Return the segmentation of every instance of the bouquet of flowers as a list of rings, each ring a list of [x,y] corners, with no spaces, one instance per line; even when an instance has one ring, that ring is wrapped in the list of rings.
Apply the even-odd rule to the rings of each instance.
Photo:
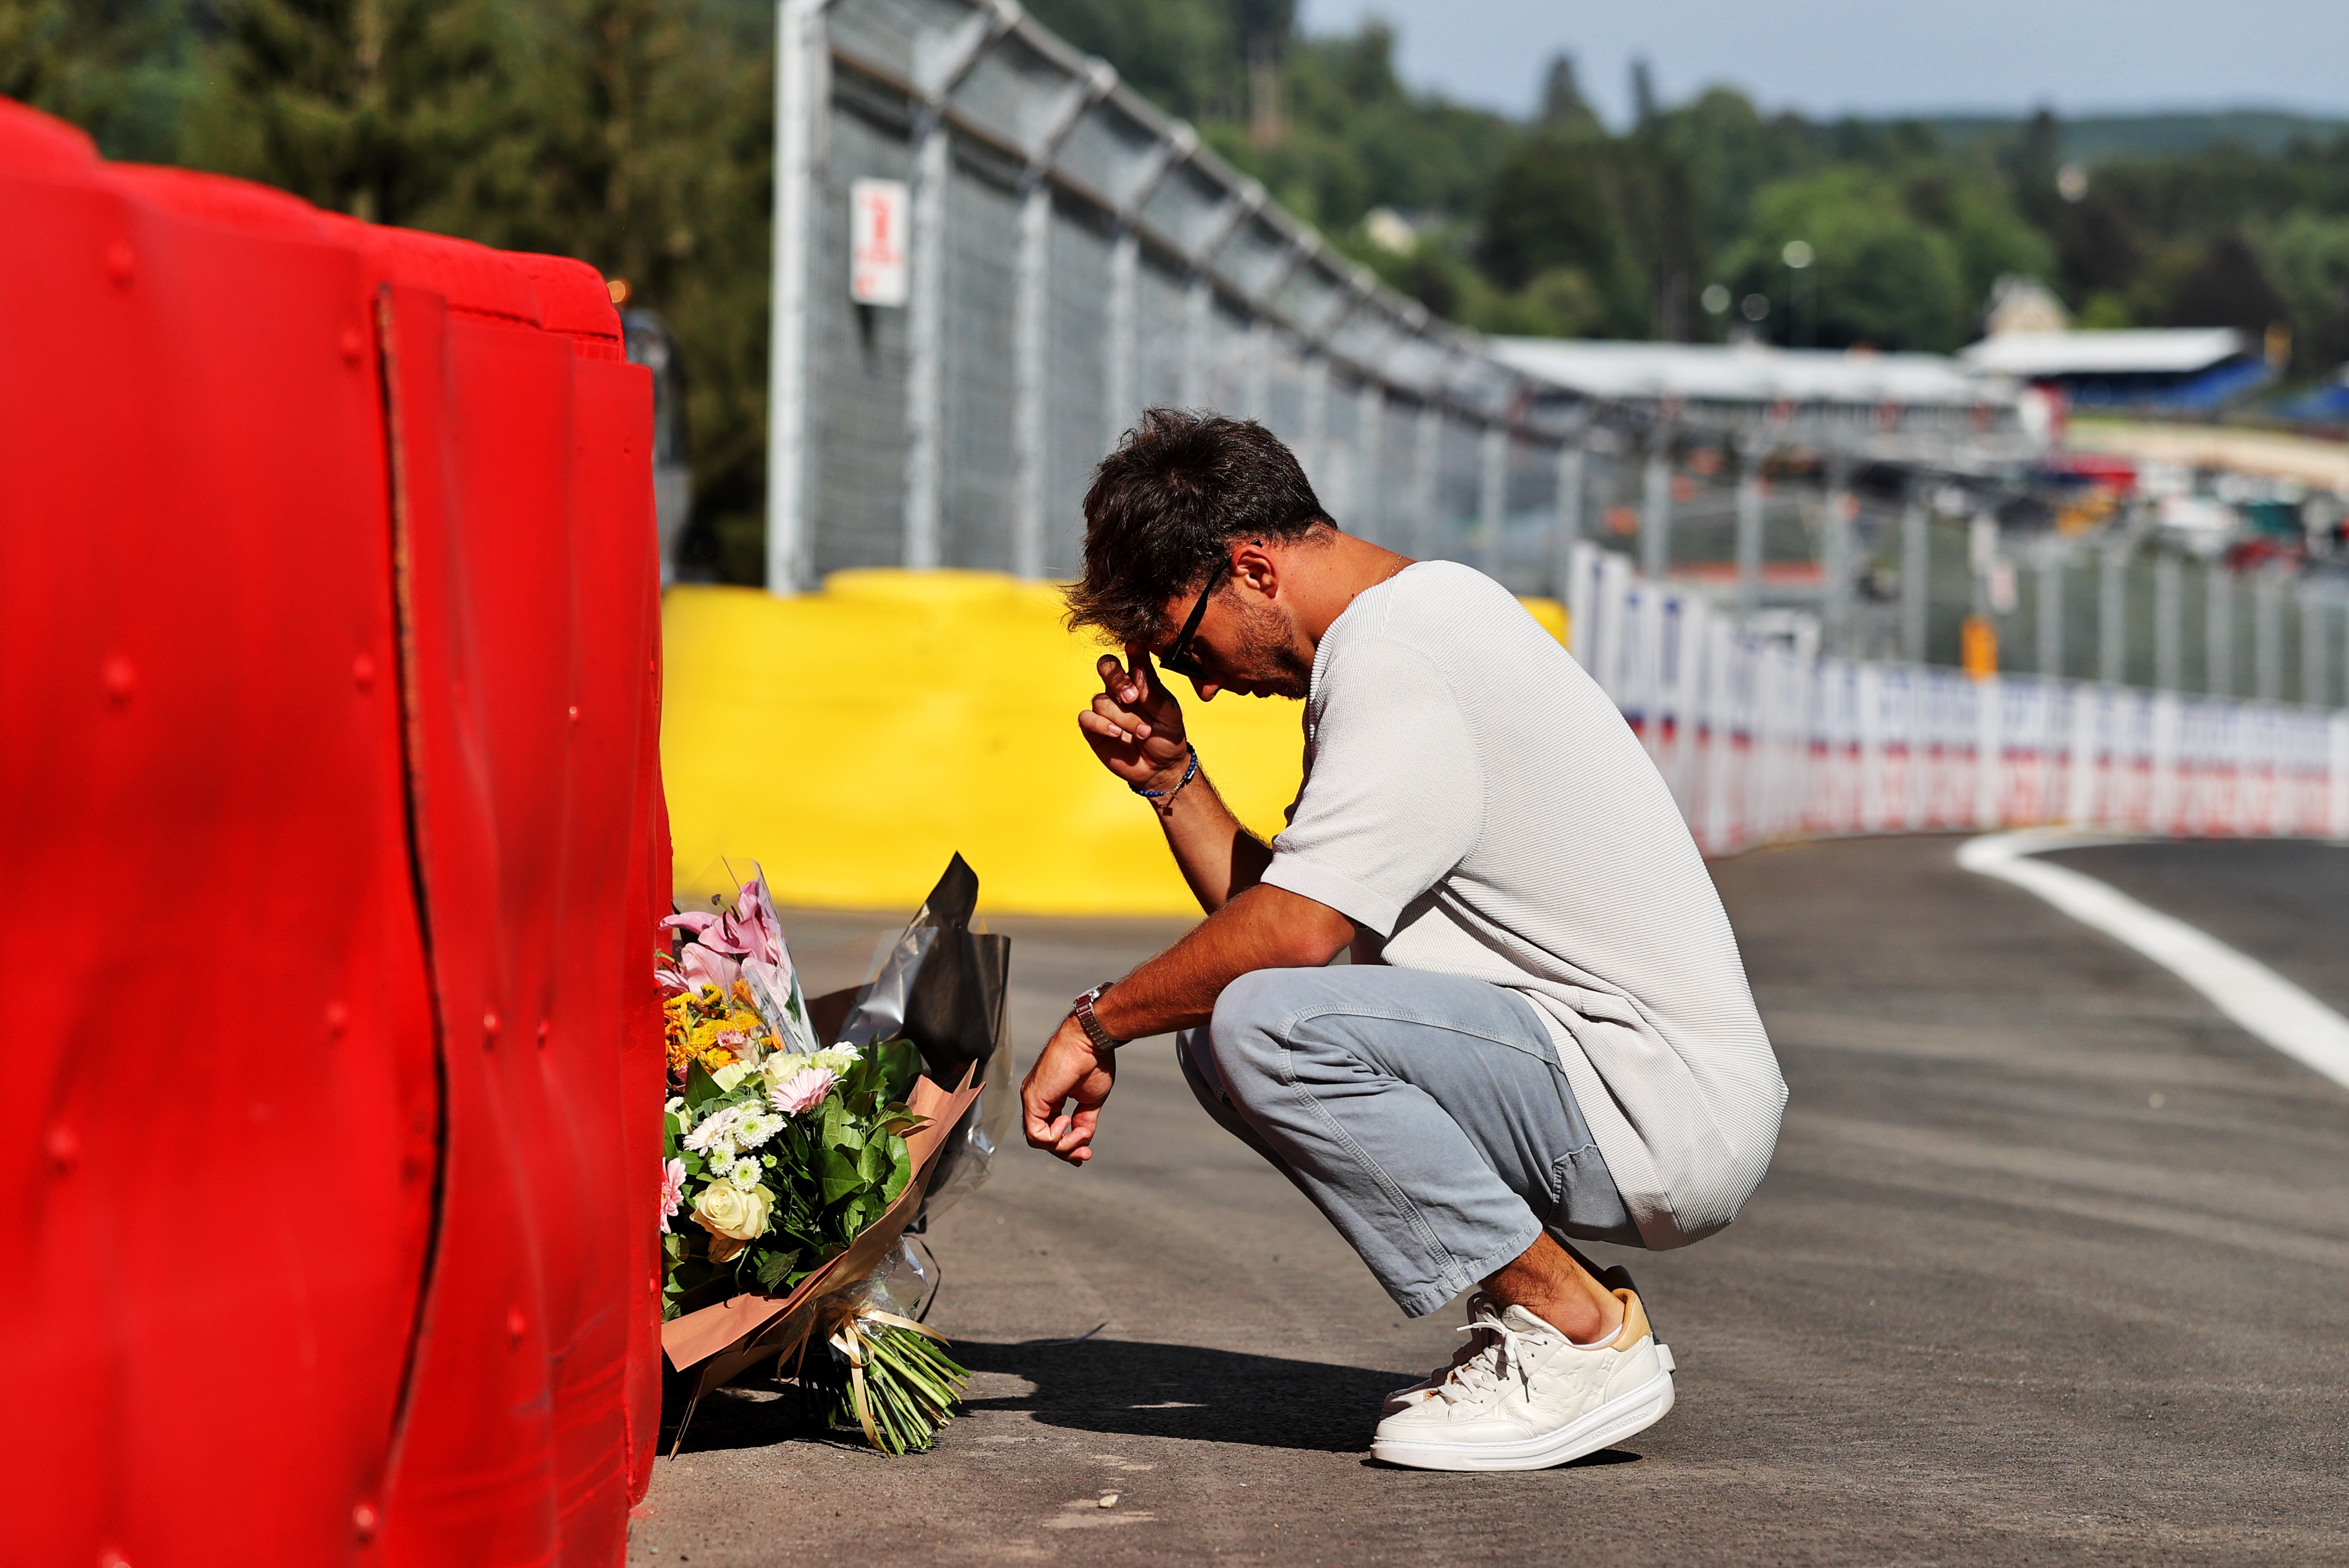
[[[667,923],[691,937],[655,967],[666,1012],[670,1094],[665,1107],[662,1192],[664,1344],[673,1366],[702,1367],[694,1398],[759,1359],[798,1357],[797,1374],[834,1416],[854,1416],[875,1446],[895,1454],[927,1444],[949,1416],[968,1376],[945,1355],[939,1335],[895,1311],[877,1278],[923,1195],[917,1182],[978,1091],[969,1079],[952,1096],[922,1075],[922,1055],[910,1039],[817,1046],[808,1007],[761,877],[754,877],[728,912],[674,915]],[[809,1341],[823,1342],[808,1367]]]

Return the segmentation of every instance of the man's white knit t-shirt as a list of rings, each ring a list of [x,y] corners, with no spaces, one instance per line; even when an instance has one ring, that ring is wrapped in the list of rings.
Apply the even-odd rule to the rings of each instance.
[[[1305,779],[1264,881],[1330,906],[1384,940],[1381,957],[1390,965],[1478,978],[1521,992],[1544,1014],[1578,1104],[1631,1217],[1651,1249],[1683,1245],[1727,1224],[1761,1180],[1774,1149],[1786,1091],[1751,995],[1728,919],[1677,807],[1640,742],[1600,689],[1505,588],[1468,566],[1423,561],[1360,595],[1320,639],[1305,708]]]

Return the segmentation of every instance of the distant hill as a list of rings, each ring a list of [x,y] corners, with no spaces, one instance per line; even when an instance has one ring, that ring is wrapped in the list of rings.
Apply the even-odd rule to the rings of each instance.
[[[2281,154],[2298,140],[2323,146],[2349,132],[2349,119],[2312,117],[2282,110],[2242,109],[2083,117],[2061,119],[2061,156],[2088,164],[2126,158],[2191,155],[2230,144],[2267,157]],[[1953,150],[2013,140],[2029,121],[2024,116],[1927,116],[1919,120]]]

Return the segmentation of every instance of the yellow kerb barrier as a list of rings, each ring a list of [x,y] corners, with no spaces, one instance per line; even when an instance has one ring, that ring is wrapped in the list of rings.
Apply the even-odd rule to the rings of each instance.
[[[1196,914],[1196,906],[1165,851],[1154,813],[1096,763],[1074,720],[1100,687],[1092,667],[1104,648],[1065,628],[1058,589],[987,572],[869,570],[834,573],[821,592],[781,599],[754,589],[686,586],[669,589],[664,606],[666,674],[662,752],[680,898],[733,890],[730,871],[761,862],[779,903],[911,910],[957,850],[980,873],[984,907],[1003,913],[1149,916]],[[1301,773],[1300,703],[1225,696],[1203,704],[1178,680],[1190,734],[1216,788],[1256,832],[1277,834]],[[1553,600],[1526,600],[1528,609],[1563,641],[1565,611]]]

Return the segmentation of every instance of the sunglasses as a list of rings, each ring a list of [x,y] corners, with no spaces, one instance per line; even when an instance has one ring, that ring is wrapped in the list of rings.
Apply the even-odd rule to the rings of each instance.
[[[1226,556],[1218,560],[1208,575],[1194,606],[1174,641],[1164,654],[1157,656],[1156,663],[1162,670],[1195,680],[1205,679],[1206,673],[1192,650],[1192,643],[1202,619],[1208,599],[1232,566],[1231,559]]]

